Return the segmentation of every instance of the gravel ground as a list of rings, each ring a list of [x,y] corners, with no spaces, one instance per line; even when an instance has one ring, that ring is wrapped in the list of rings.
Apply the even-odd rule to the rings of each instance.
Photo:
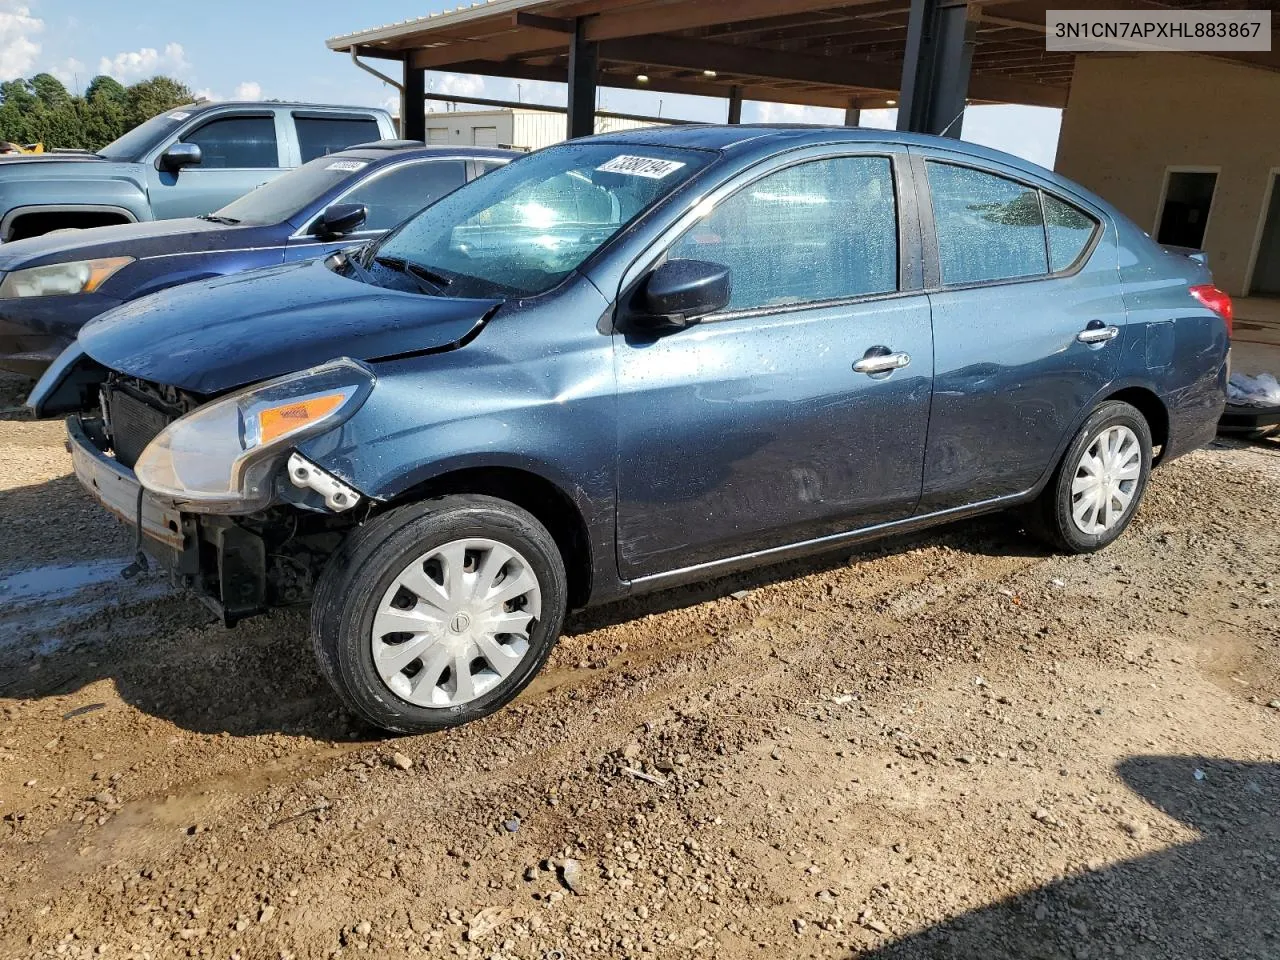
[[[1220,444],[1157,470],[1135,526],[1103,555],[1050,557],[1000,516],[575,616],[543,676],[505,712],[448,734],[382,741],[343,713],[312,665],[304,614],[276,614],[224,631],[201,606],[153,577],[121,582],[130,540],[75,487],[59,426],[20,420],[21,386],[0,381],[0,956],[305,958],[343,955],[547,958],[745,956],[905,958],[1270,958],[1280,955],[1280,444]]]

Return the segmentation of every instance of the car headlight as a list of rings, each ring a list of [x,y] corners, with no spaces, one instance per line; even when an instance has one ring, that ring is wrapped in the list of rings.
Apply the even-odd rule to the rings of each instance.
[[[18,270],[8,273],[0,284],[0,298],[14,298],[69,295],[94,292],[108,279],[122,268],[133,262],[135,258],[127,256],[52,264]]]
[[[249,513],[266,507],[272,499],[272,478],[283,457],[298,441],[341,425],[360,408],[376,383],[374,375],[365,365],[344,358],[251,387],[202,406],[168,425],[144,450],[134,467],[137,479],[145,489],[167,499],[191,504],[197,512],[224,513]]]

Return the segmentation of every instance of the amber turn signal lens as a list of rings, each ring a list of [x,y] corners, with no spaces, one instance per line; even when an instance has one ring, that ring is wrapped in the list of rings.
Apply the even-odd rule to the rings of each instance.
[[[335,393],[305,399],[265,409],[258,412],[259,444],[266,444],[327,416],[339,407],[348,396],[344,393]]]
[[[116,257],[91,260],[87,262],[89,269],[89,276],[85,283],[81,292],[86,293],[93,292],[115,273],[123,267],[134,261],[134,257]]]

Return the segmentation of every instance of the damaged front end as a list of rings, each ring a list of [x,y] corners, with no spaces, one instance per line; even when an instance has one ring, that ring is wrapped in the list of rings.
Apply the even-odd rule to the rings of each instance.
[[[67,415],[68,445],[79,481],[101,504],[138,530],[139,546],[171,572],[177,582],[199,594],[229,625],[277,606],[308,602],[322,567],[350,529],[367,513],[370,503],[359,492],[294,451],[294,444],[345,422],[362,404],[375,383],[371,370],[356,361],[339,360],[213,399],[108,370],[73,348],[39,382],[28,403],[41,416]]]

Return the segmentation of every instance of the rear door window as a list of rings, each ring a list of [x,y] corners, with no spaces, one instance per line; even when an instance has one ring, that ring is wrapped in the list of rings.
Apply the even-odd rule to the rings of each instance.
[[[276,168],[280,166],[274,117],[268,115],[222,117],[210,121],[182,137],[182,141],[200,146],[202,158],[199,168],[235,168],[239,169]]]
[[[802,163],[762,177],[721,202],[671,246],[668,257],[710,261],[730,267],[732,298],[727,310],[735,311],[888,293],[898,288],[898,243],[896,202],[891,161],[884,156],[835,157]]]
[[[378,141],[382,137],[376,121],[372,118],[344,117],[317,117],[295,116],[294,121],[298,139],[302,163],[360,144]]]
[[[949,285],[1022,278],[1048,274],[1049,270],[1044,224],[1038,189],[988,172],[941,162],[927,161],[927,168],[935,224],[942,283]]]

